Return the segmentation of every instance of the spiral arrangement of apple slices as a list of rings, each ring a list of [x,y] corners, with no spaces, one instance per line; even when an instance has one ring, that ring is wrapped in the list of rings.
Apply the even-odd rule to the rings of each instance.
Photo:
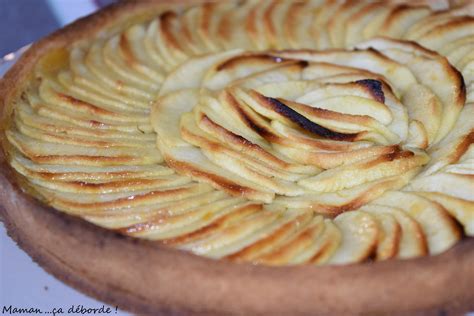
[[[154,240],[208,257],[273,265],[296,264],[341,264],[395,258],[408,258],[444,252],[465,236],[474,236],[474,87],[474,5],[468,1],[445,2],[357,1],[309,1],[248,0],[165,7],[153,20],[129,24],[121,31],[103,31],[99,36],[47,54],[38,64],[31,82],[14,105],[11,123],[6,132],[9,163],[22,177],[28,189],[54,208],[131,236]]]

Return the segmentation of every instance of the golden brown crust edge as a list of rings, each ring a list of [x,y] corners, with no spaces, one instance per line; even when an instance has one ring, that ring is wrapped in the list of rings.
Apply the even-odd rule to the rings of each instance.
[[[474,239],[467,239],[442,255],[404,261],[394,261],[342,266],[317,267],[309,266],[275,268],[211,260],[158,245],[151,242],[124,237],[44,206],[22,192],[15,182],[13,174],[0,150],[0,213],[9,234],[26,252],[48,272],[82,292],[123,309],[143,314],[253,314],[295,315],[344,314],[408,314],[431,315],[444,312],[456,314],[474,309]],[[73,24],[35,44],[8,73],[0,83],[0,103],[3,125],[10,115],[7,105],[16,96],[38,59],[51,49],[66,45],[97,32],[104,26],[114,24],[129,16],[154,13],[151,9],[166,1],[127,1],[118,4]]]

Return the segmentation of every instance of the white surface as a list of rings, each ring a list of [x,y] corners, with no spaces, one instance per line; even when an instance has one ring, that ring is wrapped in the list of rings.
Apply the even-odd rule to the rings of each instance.
[[[100,302],[88,297],[69,287],[48,274],[40,267],[7,236],[3,224],[0,224],[0,315],[4,307],[12,306],[12,308],[39,308],[43,313],[62,310],[66,316],[70,313],[66,312],[73,306],[81,305],[85,308],[105,308],[110,307],[111,312],[110,315],[130,315],[117,309],[113,306],[108,306]],[[105,313],[95,315],[109,315]],[[56,315],[61,315],[61,313],[56,313]],[[88,313],[84,315],[93,314],[94,313]]]

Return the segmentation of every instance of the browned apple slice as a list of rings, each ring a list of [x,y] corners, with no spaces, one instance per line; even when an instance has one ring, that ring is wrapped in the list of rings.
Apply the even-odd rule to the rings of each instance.
[[[149,105],[146,98],[143,94],[137,93],[136,89],[128,83],[118,78],[114,80],[110,77],[97,76],[86,64],[86,50],[79,48],[73,48],[70,52],[69,57],[70,67],[70,71],[63,71],[58,76],[58,80],[65,86],[73,88],[77,91],[82,90],[88,91],[89,94],[96,94],[98,97],[107,98],[109,103],[112,102],[120,107],[131,107],[148,109]],[[163,75],[159,74],[156,81],[161,82],[163,79]]]
[[[158,23],[157,19],[153,19],[148,25],[145,32],[145,36],[143,40],[143,45],[144,53],[148,54],[155,64],[159,65],[163,70],[167,72],[171,70],[173,66],[165,61],[161,54],[156,41],[158,30]]]
[[[143,64],[139,63],[132,50],[131,45],[124,35],[113,37],[106,42],[102,50],[102,54],[104,62],[114,73],[118,74],[122,77],[127,77],[143,87],[145,87],[152,91],[157,91],[160,83],[155,80],[156,74],[154,71]]]
[[[401,38],[409,28],[411,26],[418,21],[423,18],[429,15],[431,12],[430,8],[423,6],[415,6],[399,5],[391,11],[387,17],[377,33],[377,35],[389,37],[394,38]]]
[[[219,143],[215,138],[213,139],[211,135],[207,134],[199,129],[194,121],[194,116],[190,113],[182,117],[181,122],[181,134],[183,138],[192,144],[199,147],[207,158],[215,164],[257,184],[263,184],[269,189],[279,194],[293,196],[302,194],[305,191],[292,182],[278,177],[278,170],[272,170],[271,165],[267,165],[255,159],[238,151],[235,151],[228,147]]]
[[[186,184],[190,182],[189,178],[176,175],[156,176],[152,178],[141,178],[139,177],[127,180],[121,180],[102,182],[82,181],[59,181],[53,178],[49,175],[45,173],[37,172],[27,169],[16,161],[12,161],[12,166],[21,174],[29,178],[33,184],[49,189],[64,192],[79,192],[100,194],[104,194],[120,192],[131,192],[148,189],[156,190],[165,188],[178,186]]]
[[[360,262],[369,258],[373,253],[377,247],[379,230],[380,230],[378,223],[375,221],[373,216],[368,213],[361,211],[354,211],[352,212],[347,212],[337,216],[334,222],[341,231],[342,235],[341,245],[339,247],[331,257],[328,262],[330,264],[344,264]]]
[[[215,201],[210,204],[199,206],[190,209],[182,214],[172,216],[165,214],[156,214],[145,219],[138,223],[121,228],[121,230],[133,236],[139,236],[148,238],[154,240],[164,240],[165,243],[173,243],[177,245],[180,237],[182,241],[187,240],[188,242],[192,240],[192,233],[198,238],[199,231],[203,232],[207,227],[210,233],[217,233],[218,230],[212,231],[212,225],[217,223],[226,221],[231,223],[236,220],[241,220],[245,218],[261,212],[261,206],[257,204],[246,202],[236,198],[227,198],[217,201]]]
[[[263,15],[264,22],[264,33],[267,39],[270,48],[275,49],[289,48],[290,46],[286,39],[284,35],[284,30],[286,26],[287,28],[287,23],[291,23],[295,19],[289,18],[286,23],[283,23],[289,14],[289,9],[293,6],[293,2],[287,1],[272,1],[266,9]],[[306,16],[310,16],[308,13]],[[297,3],[302,5],[302,3]]]
[[[173,175],[175,171],[164,166],[155,164],[147,165],[133,165],[105,166],[97,167],[93,166],[73,165],[38,164],[24,157],[14,150],[11,159],[12,165],[18,165],[22,168],[35,173],[42,178],[57,181],[87,182],[89,181],[93,183],[100,182],[127,180],[135,178],[145,178],[143,179],[158,177]]]
[[[162,85],[159,94],[162,96],[178,90],[185,89],[196,88],[200,87],[207,73],[212,66],[243,52],[240,50],[232,50],[226,52],[214,54],[210,54],[198,57],[192,58],[181,64],[173,71],[169,73]]]
[[[182,139],[180,132],[179,124],[182,114],[191,111],[197,101],[199,94],[197,90],[193,89],[187,89],[185,90],[180,90],[162,97],[156,102],[151,115],[151,120],[157,134],[157,137],[165,144],[170,147],[179,146],[186,146],[190,144]]]
[[[157,30],[155,42],[160,43],[157,47],[165,63],[176,66],[185,61],[190,56],[192,56],[192,52],[183,44],[183,39],[180,34],[181,30],[181,26],[179,22],[179,17],[177,13],[173,11],[167,11],[160,15],[156,20],[157,25],[156,26]]]
[[[429,138],[428,133],[424,125],[420,122],[416,120],[412,120],[410,123],[409,128],[409,134],[405,144],[407,147],[425,149],[429,146]]]
[[[114,90],[123,91],[122,93],[132,98],[135,98],[143,100],[152,97],[152,90],[156,87],[156,83],[151,82],[135,76],[126,76],[126,73],[119,67],[111,67],[113,64],[105,62],[104,53],[105,42],[95,42],[88,50],[84,58],[84,61],[87,68],[97,79],[101,81],[109,87],[114,86]]]
[[[196,31],[197,34],[203,43],[212,51],[221,51],[225,50],[221,42],[217,41],[219,34],[219,26],[223,18],[230,12],[234,11],[238,9],[238,4],[230,2],[225,2],[221,3],[207,3],[202,6],[201,13],[199,17],[199,22]]]
[[[112,209],[92,210],[67,210],[68,213],[84,217],[89,221],[103,227],[114,229],[119,229],[121,233],[133,235],[133,233],[138,233],[145,230],[153,230],[153,226],[144,225],[140,226],[141,223],[162,219],[171,218],[176,216],[185,214],[206,205],[226,199],[228,196],[223,192],[213,191],[185,198],[178,201],[172,201],[147,205],[136,206],[131,209],[125,206]],[[159,234],[159,231],[155,233]]]
[[[380,228],[378,236],[378,240],[375,260],[385,260],[396,257],[399,251],[399,247],[400,241],[402,235],[402,231],[401,226],[394,216],[387,212],[382,212],[378,211],[376,206],[364,206],[359,209],[372,215]]]
[[[291,51],[282,51],[274,54],[284,58],[291,58],[316,62],[332,63],[337,65],[357,68],[381,75],[389,80],[390,86],[395,90],[396,96],[407,90],[413,84],[417,82],[412,72],[407,67],[396,62],[374,50],[350,51],[344,51],[340,50],[319,52],[321,51],[297,50]]]
[[[442,54],[447,57],[450,63],[456,66],[463,62],[463,57],[470,53],[474,50],[474,36],[467,36],[457,40],[445,46],[444,45],[445,51],[441,51]],[[450,46],[447,49],[446,46]],[[461,70],[462,72],[462,67]]]
[[[403,42],[387,39],[377,38],[357,46],[361,48],[373,47],[392,59],[409,67],[416,76],[420,83],[426,87],[425,89],[415,85],[408,89],[402,100],[408,105],[410,114],[415,114],[414,119],[427,124],[427,130],[431,141],[439,141],[450,131],[456,121],[465,101],[465,92],[462,77],[458,71],[448,63],[446,59],[437,56],[416,44]],[[434,93],[441,103],[442,107],[442,114],[439,113],[436,101],[430,94],[430,91]],[[439,124],[427,118],[430,117],[441,117]],[[419,104],[423,106],[419,109]]]
[[[51,81],[44,81],[39,88],[39,95],[44,102],[60,109],[84,116],[94,116],[97,120],[114,123],[114,122],[129,123],[144,123],[148,121],[146,112],[141,111],[119,110],[113,104],[99,103],[97,99],[86,98],[81,98],[62,87],[58,84]]]
[[[334,224],[333,220],[329,219],[324,219],[324,230],[318,238],[313,241],[312,245],[307,248],[302,252],[295,257],[293,259],[295,263],[308,263],[312,264],[321,265],[327,263],[328,261],[340,246],[342,238],[342,233],[338,227]]]
[[[223,230],[204,239],[188,244],[183,244],[179,248],[189,250],[197,254],[205,255],[212,258],[219,258],[227,256],[237,252],[250,245],[260,240],[278,229],[283,225],[294,219],[294,214],[289,215],[280,210],[273,211],[264,211],[248,217],[232,225],[230,225]]]
[[[294,143],[293,144],[287,143],[273,143],[272,145],[275,150],[287,156],[296,162],[309,165],[316,166],[322,169],[330,169],[360,161],[366,159],[372,159],[375,157],[381,157],[393,153],[399,149],[395,146],[373,146],[368,148],[349,151],[331,151],[304,149]]]
[[[67,164],[76,163],[93,166],[116,165],[127,163],[140,165],[142,164],[159,163],[163,160],[160,152],[153,148],[143,148],[139,150],[136,148],[113,148],[91,147],[63,144],[37,140],[22,134],[17,131],[8,131],[7,137],[11,144],[17,148],[21,153],[33,161],[39,163],[62,164]]]
[[[239,262],[246,261],[260,262],[260,260],[266,260],[258,258],[267,258],[265,263],[269,262],[268,257],[272,256],[273,262],[280,261],[285,257],[279,255],[283,246],[293,242],[294,239],[303,238],[305,237],[298,237],[306,233],[309,224],[316,221],[316,225],[320,220],[320,218],[313,220],[314,216],[310,212],[305,212],[298,216],[293,220],[285,224],[268,236],[258,241],[227,257],[228,259]]]
[[[253,47],[257,50],[264,50],[270,48],[270,44],[267,40],[265,33],[264,15],[268,7],[272,4],[273,0],[264,0],[260,1],[255,1],[253,6],[248,13],[244,21],[245,30],[252,43]]]
[[[471,193],[474,192],[474,180],[473,182],[474,175],[470,174],[460,174],[441,172],[440,172],[426,176],[421,176],[412,180],[405,190],[410,191],[420,191],[444,193],[461,199],[472,201],[474,200],[474,195]]]
[[[334,214],[338,214],[346,211],[355,210],[375,199],[381,195],[386,191],[399,189],[405,186],[419,171],[419,169],[415,169],[398,176],[387,177],[376,181],[366,183],[349,189],[341,190],[336,192],[318,193],[305,194],[297,197],[277,197],[272,203],[290,208],[305,209],[310,209],[319,213]]]
[[[430,254],[437,254],[450,248],[461,238],[460,230],[452,218],[446,210],[438,204],[432,202],[426,199],[410,193],[392,191],[386,193],[372,203],[398,207],[407,213],[420,224],[426,237]]]
[[[203,83],[203,87],[212,90],[220,90],[236,80],[244,78],[256,73],[263,72],[275,68],[284,64],[294,63],[294,60],[287,60],[269,55],[265,54],[242,54],[215,64],[208,70]]]
[[[391,7],[381,2],[374,2],[363,8],[358,12],[354,13],[346,23],[345,47],[352,47],[356,44],[361,42],[366,39],[364,31],[368,26],[372,22],[380,18],[381,16],[388,15]],[[370,38],[371,37],[375,34],[371,34]]]
[[[383,103],[366,98],[350,95],[346,95],[344,96],[337,96],[319,100],[304,99],[302,98],[297,100],[298,103],[303,103],[312,107],[333,111],[345,114],[366,116],[370,116],[385,125],[391,124],[393,117],[388,107]]]
[[[391,5],[387,5],[383,4],[384,9],[380,13],[373,16],[369,16],[369,21],[363,28],[361,32],[361,37],[362,35],[364,41],[372,38],[376,36],[379,31],[381,27],[393,10],[394,10],[398,7]],[[358,43],[352,43],[350,47]]]
[[[206,42],[199,36],[198,31],[202,26],[201,22],[202,16],[210,9],[210,5],[205,5],[199,6],[192,7],[187,10],[179,16],[180,33],[179,31],[180,38],[180,42],[185,51],[189,51],[191,56],[196,55],[201,55],[207,53],[219,51],[217,50],[216,45]]]
[[[398,250],[396,254],[397,258],[407,259],[427,255],[428,253],[428,248],[426,238],[422,229],[421,225],[405,212],[396,207],[390,207],[373,203],[363,206],[361,209],[372,214],[384,214],[391,215],[397,222],[400,226],[401,230],[401,234],[398,245]]]
[[[75,123],[57,118],[44,116],[40,114],[27,102],[19,102],[17,110],[15,114],[15,123],[42,131],[65,136],[69,135],[81,138],[90,137],[96,139],[123,141],[125,144],[131,141],[135,141],[140,144],[155,140],[155,136],[151,133],[146,133],[140,132],[136,126],[132,129],[133,125],[121,125],[116,126],[98,123],[94,124],[90,123],[85,125]]]
[[[82,194],[54,191],[36,186],[35,189],[45,197],[54,207],[65,210],[70,210],[74,212],[91,212],[105,210],[110,210],[127,207],[149,206],[172,201],[198,196],[213,191],[212,187],[206,184],[191,184],[193,183],[180,186],[155,190],[150,189],[133,192],[125,192],[102,194]]]
[[[230,198],[224,193],[215,191],[211,191],[203,194],[188,197],[180,200],[158,203],[151,205],[134,206],[133,210],[126,211],[126,207],[111,209],[97,210],[77,211],[77,214],[83,216],[86,220],[105,228],[115,229],[122,233],[137,237],[141,236],[153,239],[165,239],[170,236],[178,235],[181,233],[185,234],[189,230],[197,229],[202,222],[207,223],[206,220],[211,221],[225,212],[224,208],[231,208],[235,205],[248,205],[250,204],[236,198]],[[209,218],[204,218],[203,214],[209,216]],[[208,211],[206,214],[206,207]]]
[[[431,14],[420,20],[409,28],[405,34],[403,38],[410,40],[415,41],[424,34],[428,32],[432,29],[438,26],[448,22],[456,18],[457,14],[453,14],[454,10],[442,12],[434,12]],[[463,15],[461,11],[459,15]]]
[[[323,216],[317,216],[312,219],[310,223],[304,227],[304,229],[299,230],[298,234],[279,247],[268,253],[255,259],[254,261],[259,264],[272,265],[281,265],[282,262],[294,263],[296,257],[314,244],[316,240],[322,237],[325,226]]]
[[[291,81],[300,80],[302,76],[302,73],[306,67],[307,67],[308,63],[303,61],[304,62],[297,62],[285,64],[276,67],[270,70],[265,71],[256,73],[240,79],[234,81],[228,86],[230,87],[237,86],[241,88],[249,89],[258,87],[265,84]]]
[[[425,175],[429,175],[434,173],[448,165],[457,162],[466,152],[474,141],[474,123],[472,119],[474,115],[474,104],[470,103],[465,105],[460,114],[458,120],[449,134],[439,143],[430,148],[428,152],[431,157],[431,161],[425,168],[422,174]]]
[[[237,47],[244,49],[253,49],[253,44],[246,30],[244,21],[258,2],[254,0],[250,0],[239,4],[235,9],[226,11],[222,16],[217,27],[217,35],[215,40],[219,41],[221,45],[227,49],[234,49]]]
[[[309,177],[298,181],[298,184],[308,189],[320,192],[332,192],[350,188],[369,182],[407,172],[407,171],[421,166],[429,160],[429,156],[421,152],[403,151],[399,151],[373,159],[369,159],[324,171],[315,176]]]
[[[285,138],[278,134],[267,121],[260,117],[246,105],[238,102],[228,92],[224,92],[219,97],[220,103],[215,99],[210,98],[203,100],[195,110],[195,115],[196,121],[200,128],[232,147],[237,151],[248,153],[261,161],[273,166],[273,168],[292,173],[305,174],[312,174],[316,173],[320,170],[312,166],[305,166],[294,162],[279,153],[273,148],[272,144],[275,143],[285,142]]]
[[[375,140],[383,144],[395,143],[399,140],[398,136],[393,133],[383,125],[370,117],[366,116],[345,114],[338,112],[312,107],[299,103],[287,100],[270,98],[262,95],[253,90],[247,92],[239,89],[233,91],[237,97],[250,106],[253,110],[269,119],[276,120],[292,126],[297,126],[309,132],[328,139],[353,141],[354,140],[364,140],[373,134],[366,134],[362,132],[372,132],[381,136]]]
[[[469,236],[474,236],[474,202],[466,200],[453,197],[449,195],[437,192],[414,192],[415,194],[420,195],[430,200],[439,204],[445,208],[458,222],[462,224],[465,234]]]
[[[326,26],[332,46],[332,47],[337,48],[343,48],[345,44],[346,32],[347,27],[346,26],[348,20],[357,12],[363,11],[366,7],[370,6],[370,2],[358,1],[353,1],[351,2],[346,2],[340,6],[332,16],[330,16]]]
[[[434,27],[417,39],[420,44],[431,49],[437,49],[441,48],[444,44],[466,36],[472,36],[474,33],[474,17],[461,17],[438,26]]]
[[[318,9],[314,11],[313,25],[313,29],[318,30],[318,48],[319,50],[331,48],[332,45],[327,26],[329,19],[334,16],[338,10],[344,3],[344,1],[337,0],[335,1],[325,1]]]

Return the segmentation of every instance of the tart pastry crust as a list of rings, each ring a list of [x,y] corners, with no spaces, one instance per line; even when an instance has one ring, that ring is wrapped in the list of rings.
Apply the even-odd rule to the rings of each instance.
[[[356,98],[345,98],[343,102],[352,102],[351,133],[335,123],[348,113],[326,116],[328,109],[316,111],[302,103],[317,102],[318,94],[308,94],[292,99],[288,95],[268,96],[275,88],[264,86],[252,91],[232,86],[216,98],[229,106],[240,102],[240,111],[246,111],[243,102],[263,117],[274,119],[269,127],[304,146],[349,146],[343,141],[359,141],[363,154],[364,141],[375,141],[387,147],[369,152],[380,159],[356,161],[363,168],[382,165],[369,176],[361,172],[353,182],[345,181],[354,171],[343,165],[354,157],[346,154],[329,160],[315,154],[304,156],[280,139],[274,142],[277,152],[254,151],[261,161],[270,160],[283,167],[264,165],[286,180],[281,182],[241,167],[242,179],[229,185],[227,173],[220,173],[220,178],[198,175],[195,168],[179,159],[180,139],[173,141],[173,131],[148,124],[146,119],[139,128],[145,131],[154,127],[158,135],[159,150],[151,149],[142,155],[124,154],[133,163],[166,161],[169,166],[201,183],[188,185],[187,178],[176,175],[168,182],[181,185],[179,193],[191,198],[194,194],[220,195],[211,191],[218,188],[234,197],[236,191],[252,201],[247,204],[220,200],[224,206],[233,206],[251,214],[264,202],[295,209],[313,207],[330,217],[336,217],[334,221],[322,217],[307,219],[308,214],[296,212],[287,219],[262,215],[250,219],[277,223],[282,232],[291,230],[291,225],[308,225],[304,236],[326,234],[314,248],[311,259],[298,257],[301,262],[324,262],[336,265],[320,267],[314,265],[274,267],[238,263],[242,261],[279,265],[287,263],[292,251],[306,242],[304,238],[254,261],[256,245],[231,253],[212,252],[211,256],[225,260],[212,260],[154,242],[125,236],[121,233],[133,235],[139,228],[132,225],[117,232],[102,228],[48,206],[69,209],[71,213],[82,211],[82,204],[67,204],[56,198],[41,202],[31,197],[38,194],[25,178],[18,177],[19,165],[13,165],[8,154],[15,142],[9,133],[10,121],[22,92],[32,80],[33,70],[46,54],[103,32],[145,21],[169,9],[185,8],[200,1],[128,1],[121,2],[73,24],[34,44],[0,82],[0,107],[2,115],[2,143],[4,151],[0,151],[0,214],[10,236],[43,268],[63,281],[91,296],[139,314],[161,313],[204,314],[379,314],[396,315],[464,312],[474,308],[472,285],[474,278],[474,240],[470,237],[461,238],[461,229],[452,217],[464,226],[464,235],[473,236],[472,221],[456,210],[470,209],[472,175],[463,176],[472,160],[466,153],[473,139],[462,128],[470,128],[468,119],[473,114],[472,103],[461,109],[466,97],[461,75],[437,54],[416,44],[381,38],[369,40],[355,46],[361,51],[319,52],[308,50],[283,50],[267,54],[282,64],[277,72],[289,76],[333,62],[341,69],[353,66],[342,61],[352,54],[385,64],[388,58],[398,61],[381,78],[367,72],[354,74],[354,84],[343,89],[352,89],[370,98],[370,113],[364,113]],[[209,99],[202,98],[193,114],[181,116],[181,137],[203,151],[206,156],[229,174],[236,173],[235,163],[225,164],[213,150],[221,143],[203,138],[203,129],[228,137],[212,120],[212,111],[204,106]],[[429,72],[431,66],[442,72],[453,84],[455,93],[446,92],[434,83],[431,87],[439,101],[429,103],[422,93],[430,94],[415,82],[429,82],[422,76],[413,79],[413,85],[400,83],[393,92],[383,82],[406,77],[404,62],[420,73]],[[332,203],[330,194],[381,179],[363,197],[344,204],[322,204],[301,190],[308,188],[327,194]],[[224,57],[227,63],[217,66],[214,82],[209,73],[203,82],[210,89],[218,88],[225,78],[219,71],[233,67],[249,56],[235,51]],[[404,120],[394,100],[402,94],[408,99],[408,114],[417,119],[404,129],[394,125]],[[413,24],[413,40],[442,51],[436,35],[420,36],[424,25]],[[327,38],[319,37],[321,48],[327,40],[334,46],[344,46],[339,23],[335,23]],[[370,253],[376,259],[415,257],[429,253],[438,255],[406,260],[393,260],[341,266],[337,264],[366,260]],[[423,102],[426,108],[442,118],[437,123],[410,107],[410,102]],[[295,122],[302,128],[339,143],[309,142],[307,135],[292,126]],[[401,17],[404,23],[424,17],[427,7]],[[396,37],[400,31],[396,25],[385,22],[381,31]],[[259,44],[258,26],[246,25],[253,41]],[[196,253],[207,252],[207,243],[198,243],[188,249]],[[289,32],[287,37],[290,47],[296,44],[302,35]],[[115,190],[120,195],[120,186],[105,187],[89,186],[86,190]],[[166,111],[166,96],[159,100],[153,111]],[[386,11],[374,4],[369,9],[392,16],[402,13]],[[449,133],[461,111],[459,134]],[[78,100],[72,100],[75,105],[89,111],[99,111]],[[409,140],[410,150],[395,146],[400,139]],[[335,247],[328,258],[316,254],[325,248]],[[468,183],[462,188],[444,188],[444,183]],[[433,143],[434,148],[431,162],[423,152]],[[176,87],[169,77],[163,86],[170,92]],[[337,18],[347,19],[353,9],[347,7]],[[455,55],[449,55],[450,61],[470,67]],[[279,158],[282,152],[298,162],[290,163]],[[458,24],[469,26],[473,18],[460,18]],[[449,37],[450,26],[434,30]],[[366,229],[362,237],[352,223],[358,223]],[[164,185],[157,176],[145,185]],[[402,209],[411,210],[408,215],[393,207],[398,200]],[[168,244],[180,245],[180,238],[168,238]],[[249,185],[253,181],[262,181],[264,189]],[[422,231],[423,238],[416,241],[416,229]],[[215,48],[208,38],[203,41],[211,49]],[[389,168],[383,163],[401,160]],[[236,155],[234,162],[240,163],[244,156]],[[410,181],[425,165],[420,177]],[[54,55],[47,67],[55,67]],[[97,114],[107,117],[108,113],[102,109]],[[314,176],[299,179],[300,174],[309,174]],[[278,48],[278,39],[274,35],[273,44]],[[200,49],[191,46],[186,48],[192,52]],[[432,5],[438,8],[444,4],[440,1]],[[332,174],[318,173],[329,168]],[[398,237],[403,230],[406,239]],[[262,55],[251,56],[261,61]],[[284,30],[269,30],[275,34]],[[389,178],[401,173],[405,176]],[[294,180],[299,186],[289,185]]]

